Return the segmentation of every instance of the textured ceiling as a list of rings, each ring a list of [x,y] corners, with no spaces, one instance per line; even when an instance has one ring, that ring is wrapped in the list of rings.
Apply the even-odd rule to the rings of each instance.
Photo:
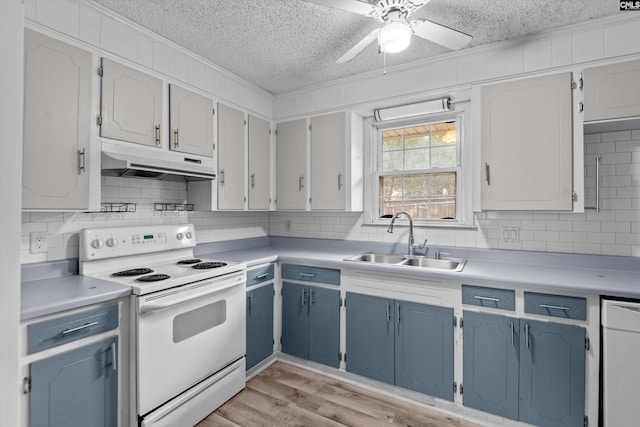
[[[351,62],[339,65],[334,63],[338,58],[380,24],[373,19],[337,9],[300,0],[93,0],[98,3],[205,58],[231,72],[274,94],[284,93],[316,84],[340,78],[383,69],[383,55],[378,53],[377,43],[373,43]],[[619,13],[619,0],[432,0],[412,17],[427,19],[472,35],[473,39],[467,48],[537,33],[547,30]],[[386,67],[418,61],[449,52],[446,48],[414,36],[409,48],[404,52],[386,55]]]

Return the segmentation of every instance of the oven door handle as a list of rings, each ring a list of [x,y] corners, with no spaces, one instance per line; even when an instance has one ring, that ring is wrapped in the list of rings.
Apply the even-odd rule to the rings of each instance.
[[[212,288],[207,286],[200,292],[190,292],[186,295],[181,297],[175,295],[164,297],[154,301],[141,301],[138,308],[138,312],[141,314],[147,313],[152,311],[164,309],[196,300],[205,296],[212,295],[237,286],[242,284],[244,281],[244,276],[240,276],[231,282],[217,287]]]

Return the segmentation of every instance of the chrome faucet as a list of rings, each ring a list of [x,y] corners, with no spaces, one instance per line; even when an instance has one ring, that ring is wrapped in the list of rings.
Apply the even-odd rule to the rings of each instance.
[[[406,211],[397,211],[393,216],[390,224],[387,230],[388,233],[393,233],[394,225],[396,219],[399,215],[403,214],[407,216],[409,220],[409,227],[408,250],[408,255],[413,255],[414,234],[413,233],[413,221],[411,215]]]

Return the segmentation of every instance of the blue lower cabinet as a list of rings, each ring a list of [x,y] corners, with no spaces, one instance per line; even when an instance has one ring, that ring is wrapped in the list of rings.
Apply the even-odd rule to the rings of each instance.
[[[505,316],[492,314],[464,311],[463,345],[464,405],[487,412],[513,419],[518,419],[519,361],[519,319]]]
[[[273,347],[274,313],[273,306],[274,286],[271,282],[270,284],[253,289],[247,290],[246,320],[247,324],[246,345],[246,368],[250,369],[257,364],[268,357],[273,353]]]
[[[31,387],[29,399],[29,426],[68,427],[116,427],[118,418],[117,406],[118,400],[118,388],[117,336],[32,363],[30,367]]]
[[[520,371],[520,407],[519,420],[539,426],[560,427],[583,426],[584,421],[585,379],[585,346],[586,332],[584,327],[548,322],[520,319],[521,350]]]
[[[401,301],[396,301],[395,374],[395,385],[447,400],[453,401],[454,339],[453,309],[444,307]]]
[[[394,347],[395,339],[395,323],[393,319],[394,300],[390,299],[347,292],[346,297],[346,351],[347,357],[346,370],[350,372],[390,384],[394,384],[395,378],[395,351]]]
[[[352,293],[347,293],[346,314],[347,371],[398,386],[453,401],[453,354],[454,340],[453,309]]]
[[[584,421],[585,377],[585,344],[586,332],[584,327],[466,311],[464,315],[463,343],[464,405],[505,417],[544,427],[560,427],[583,426]]]
[[[313,286],[283,282],[282,317],[282,352],[335,367],[339,367],[339,324],[340,304],[339,291]]]

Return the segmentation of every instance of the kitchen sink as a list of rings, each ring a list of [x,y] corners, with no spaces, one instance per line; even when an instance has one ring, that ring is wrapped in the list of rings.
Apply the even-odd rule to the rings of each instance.
[[[466,262],[466,259],[452,258],[444,258],[438,259],[421,256],[399,255],[386,254],[367,252],[343,259],[347,261],[375,264],[391,265],[432,269],[455,271],[461,272]]]

